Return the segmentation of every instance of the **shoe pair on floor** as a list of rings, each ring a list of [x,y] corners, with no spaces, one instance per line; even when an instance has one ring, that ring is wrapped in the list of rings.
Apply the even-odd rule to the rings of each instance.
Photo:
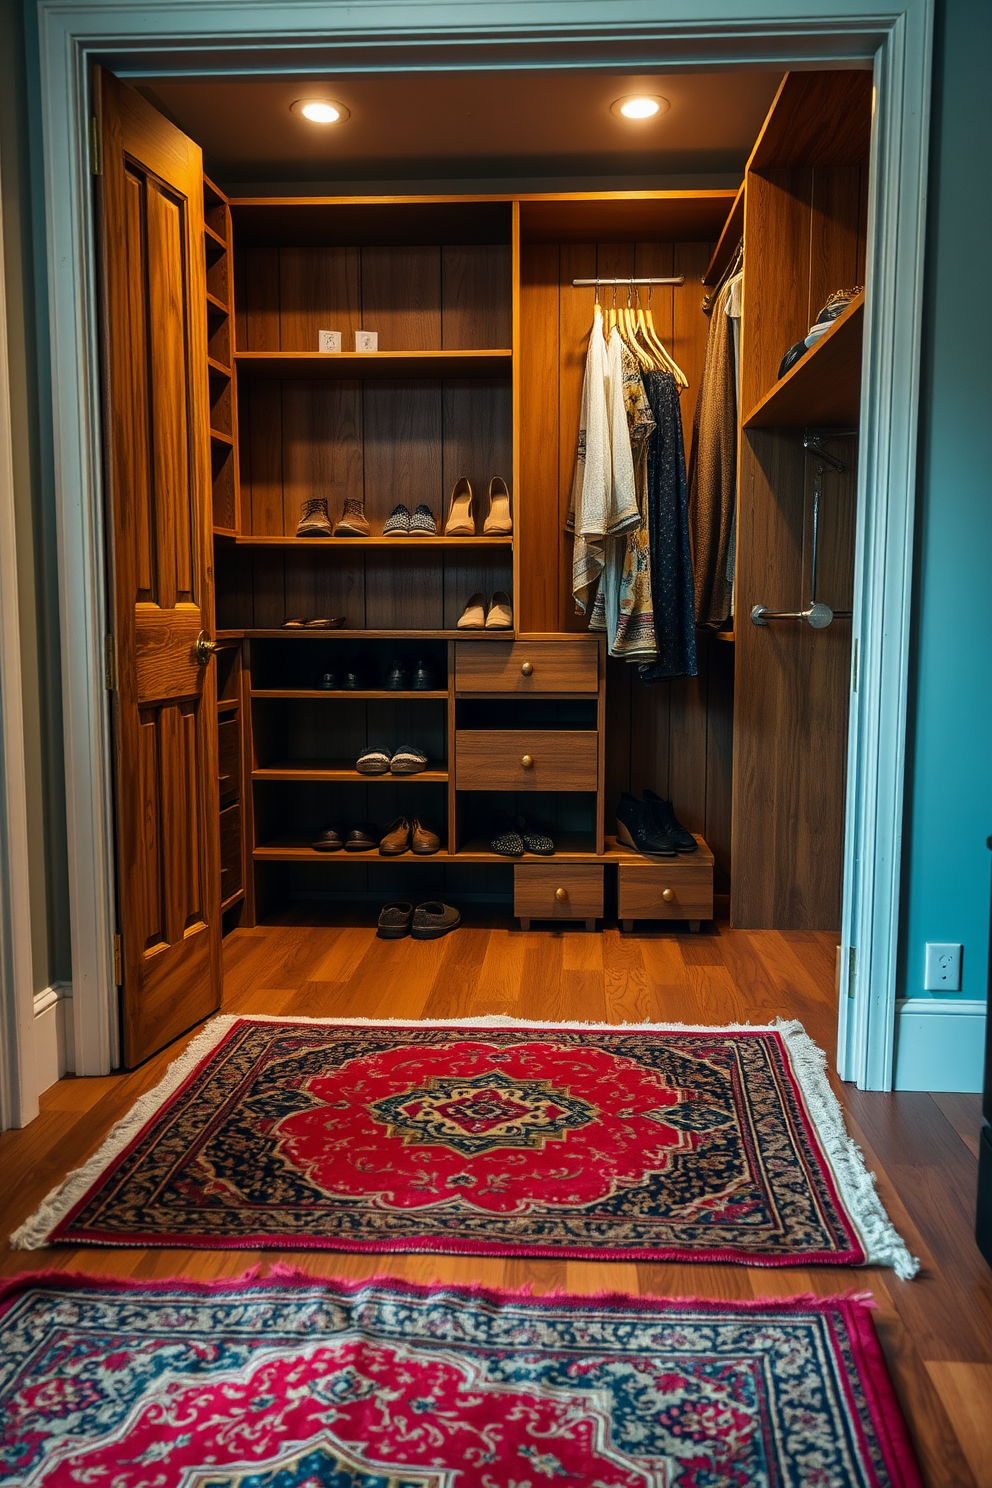
[[[625,791],[622,795],[616,811],[618,841],[647,857],[668,857],[697,850],[698,845],[694,836],[684,828],[675,815],[672,802],[659,796],[651,790],[645,790],[641,802]]]
[[[413,775],[424,771],[428,765],[428,757],[424,751],[410,744],[402,744],[394,752],[385,746],[369,746],[356,760],[356,770],[363,775],[383,775],[389,773],[396,775]]]
[[[378,938],[389,939],[403,938],[408,935],[415,939],[426,940],[441,938],[460,924],[460,913],[454,908],[439,901],[429,901],[415,907],[408,901],[397,901],[385,905],[379,915],[377,934]]]
[[[470,597],[461,616],[457,622],[457,629],[512,629],[513,623],[512,605],[509,595],[504,591],[495,591],[487,610],[485,596],[479,591]]]
[[[507,813],[500,813],[494,820],[490,846],[495,853],[510,857],[518,857],[527,852],[542,856],[555,855],[555,845],[551,837],[539,830],[523,816],[512,817]]]
[[[444,536],[475,536],[477,529],[476,499],[469,479],[461,476],[453,488],[444,532]],[[494,476],[489,483],[488,494],[488,508],[483,527],[483,536],[509,536],[512,532],[509,490],[503,477]]]
[[[317,852],[333,852],[341,850],[349,852],[369,852],[377,847],[381,856],[399,856],[410,850],[414,855],[432,855],[440,850],[440,838],[431,829],[415,818],[397,817],[380,840],[377,826],[373,823],[362,823],[350,828],[334,823],[322,829],[310,846]]]
[[[435,688],[435,677],[430,665],[421,658],[411,665],[405,658],[397,658],[392,662],[381,686],[383,690],[404,691],[429,691]],[[363,676],[357,669],[347,667],[342,670],[329,670],[321,674],[316,685],[318,690],[332,691],[339,690],[363,690]]]

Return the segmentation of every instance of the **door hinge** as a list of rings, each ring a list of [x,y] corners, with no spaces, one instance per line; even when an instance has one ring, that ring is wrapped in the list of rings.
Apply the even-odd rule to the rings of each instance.
[[[95,114],[90,116],[90,168],[92,176],[100,176],[102,172],[102,142],[100,122]]]
[[[858,690],[859,674],[859,639],[855,638],[853,642],[852,655],[852,692],[856,694]]]
[[[104,657],[105,669],[105,686],[108,691],[116,691],[118,686],[117,673],[115,637],[108,633],[105,637],[105,653]]]
[[[113,938],[113,969],[115,986],[121,986],[123,981],[122,958],[122,938],[120,934],[115,934]]]
[[[848,955],[847,997],[852,1000],[855,995],[856,976],[857,966],[857,949],[851,945]]]

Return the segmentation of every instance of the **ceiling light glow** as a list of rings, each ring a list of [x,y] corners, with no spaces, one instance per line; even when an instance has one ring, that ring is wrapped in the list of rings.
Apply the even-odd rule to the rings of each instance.
[[[291,111],[313,123],[326,125],[345,121],[349,116],[349,110],[339,102],[323,99],[300,99],[291,104]]]
[[[667,111],[670,106],[668,100],[657,96],[637,95],[616,100],[611,107],[611,113],[633,120],[644,120],[653,118]]]

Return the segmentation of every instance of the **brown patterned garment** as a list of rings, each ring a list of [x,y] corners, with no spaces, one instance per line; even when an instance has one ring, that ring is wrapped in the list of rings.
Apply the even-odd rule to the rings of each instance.
[[[689,516],[693,563],[696,620],[699,625],[720,628],[731,614],[732,592],[727,569],[737,485],[737,403],[733,319],[725,313],[730,287],[729,281],[718,293],[712,308],[704,365],[694,417],[692,448],[689,466]]]

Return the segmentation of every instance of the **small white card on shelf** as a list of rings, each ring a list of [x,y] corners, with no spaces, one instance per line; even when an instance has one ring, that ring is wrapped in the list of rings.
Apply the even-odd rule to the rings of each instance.
[[[320,329],[318,333],[319,343],[318,350],[322,353],[340,353],[342,349],[342,332],[334,330],[326,330]]]
[[[355,330],[355,352],[376,352],[378,348],[378,332],[363,330]]]

